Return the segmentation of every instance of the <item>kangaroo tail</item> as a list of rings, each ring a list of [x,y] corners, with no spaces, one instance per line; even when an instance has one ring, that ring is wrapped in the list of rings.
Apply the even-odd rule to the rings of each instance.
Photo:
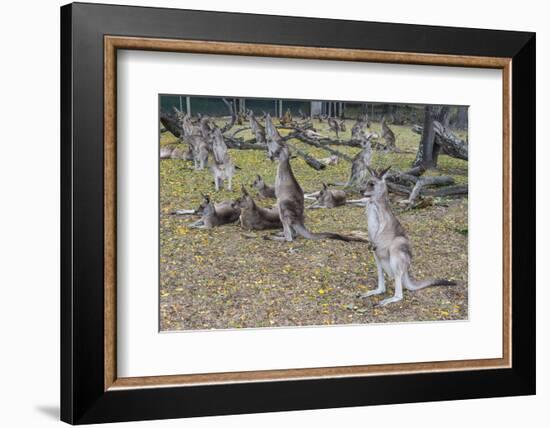
[[[369,241],[365,239],[359,237],[347,236],[336,233],[329,232],[315,233],[310,231],[302,224],[293,224],[292,226],[296,233],[303,237],[303,238],[312,240],[331,239],[338,240],[348,242],[361,242],[368,243]]]
[[[408,272],[404,277],[405,287],[410,290],[416,291],[424,288],[430,286],[450,286],[457,285],[456,281],[451,281],[443,279],[427,279],[419,281],[415,280]]]

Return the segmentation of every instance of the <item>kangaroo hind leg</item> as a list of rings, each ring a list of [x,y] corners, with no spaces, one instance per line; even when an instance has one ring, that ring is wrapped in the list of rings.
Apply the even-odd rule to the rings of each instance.
[[[378,278],[378,285],[376,289],[375,290],[371,290],[364,294],[365,297],[367,297],[384,293],[386,290],[385,280],[384,275],[384,271],[381,263],[377,255],[375,253],[374,256],[376,262]]]

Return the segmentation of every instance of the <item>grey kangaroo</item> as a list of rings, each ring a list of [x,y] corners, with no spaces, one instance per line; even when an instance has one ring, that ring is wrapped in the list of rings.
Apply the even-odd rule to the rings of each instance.
[[[256,141],[256,143],[261,144],[265,144],[266,142],[265,128],[257,121],[252,110],[249,110],[247,115],[251,129],[255,137]]]
[[[265,122],[266,143],[267,143],[268,156],[271,161],[275,160],[277,155],[280,151],[283,146],[283,140],[278,131],[276,127],[275,127],[269,114],[267,114]]]
[[[362,149],[353,159],[351,168],[350,177],[345,187],[361,186],[365,181],[369,174],[368,169],[370,167],[372,156],[371,135],[361,137],[361,145]]]
[[[319,208],[334,208],[340,206],[346,205],[346,193],[341,190],[330,190],[326,184],[322,182],[322,187],[321,191],[317,194],[316,198],[316,202],[309,206],[308,209]]]
[[[346,236],[335,233],[326,232],[320,233],[314,233],[308,230],[304,224],[304,195],[302,190],[293,173],[290,163],[290,153],[287,145],[282,145],[274,155],[279,161],[276,178],[275,189],[280,218],[283,228],[283,237],[274,237],[275,240],[285,240],[289,242],[293,241],[294,237],[298,235],[310,240],[331,239],[346,241],[368,242],[360,238]]]
[[[366,182],[366,189],[363,194],[367,199],[367,206],[366,211],[368,223],[368,235],[374,251],[374,257],[377,265],[378,285],[376,289],[366,293],[365,297],[384,293],[386,289],[384,272],[395,281],[395,292],[394,296],[382,300],[379,305],[383,306],[403,299],[403,284],[408,290],[415,291],[432,285],[457,285],[454,282],[442,279],[431,279],[416,281],[409,272],[412,258],[411,244],[403,227],[391,211],[385,178],[389,167],[379,172],[369,169],[372,177]]]
[[[235,172],[235,167],[232,162],[222,134],[220,129],[216,128],[213,132],[213,152],[214,162],[211,168],[214,178],[216,191],[218,192],[224,180],[228,181],[227,189],[232,190],[232,178]]]
[[[242,186],[242,196],[236,201],[241,210],[240,219],[241,226],[245,229],[253,230],[281,229],[282,225],[277,208],[268,209],[260,207],[257,205],[244,186]]]
[[[188,227],[204,229],[209,229],[226,224],[237,222],[241,213],[241,209],[236,202],[232,202],[229,204],[225,204],[217,206],[211,201],[209,195],[203,195],[202,212],[201,219],[189,225]]]
[[[394,150],[396,147],[396,140],[394,132],[390,129],[386,122],[386,118],[385,115],[382,119],[381,125],[382,129],[382,137],[385,141],[386,143],[386,147],[390,150]]]
[[[172,211],[170,214],[180,216],[186,215],[193,216],[203,216],[204,210],[209,203],[203,194],[203,199],[199,205],[196,209],[181,209]],[[224,211],[229,209],[234,205],[235,201],[230,200],[214,204],[216,211],[224,210]]]
[[[276,198],[275,192],[275,188],[266,184],[262,177],[259,175],[257,175],[253,183],[253,187],[257,189],[260,196],[264,198]]]
[[[208,156],[209,152],[208,148],[208,144],[204,137],[201,135],[201,131],[192,124],[190,117],[186,114],[182,116],[180,112],[181,122],[181,127],[183,132],[182,137],[183,140],[188,143],[192,153],[195,169],[200,170],[204,169],[208,162]]]

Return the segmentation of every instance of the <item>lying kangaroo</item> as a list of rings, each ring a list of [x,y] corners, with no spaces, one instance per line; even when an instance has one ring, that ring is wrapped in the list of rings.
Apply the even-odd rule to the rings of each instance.
[[[191,147],[180,143],[174,143],[161,146],[160,151],[160,159],[172,159],[189,160],[193,160],[193,155]]]
[[[275,188],[266,184],[262,177],[259,175],[257,175],[253,183],[253,187],[257,189],[260,196],[264,198],[276,198],[275,192]]]
[[[170,214],[180,216],[186,215],[195,216],[202,216],[206,207],[209,204],[206,198],[203,194],[203,199],[199,205],[196,209],[181,209],[172,211]],[[215,210],[219,212],[229,210],[235,203],[235,201],[225,201],[214,204]]]
[[[386,298],[378,304],[382,306],[402,300],[403,296],[402,285],[409,290],[414,291],[433,285],[457,285],[454,282],[442,279],[429,279],[421,281],[416,281],[409,272],[412,258],[411,245],[404,229],[392,212],[389,204],[387,186],[385,180],[389,167],[379,172],[369,169],[372,177],[367,181],[364,195],[367,199],[367,206],[366,211],[368,222],[368,233],[371,244],[374,250],[374,257],[377,265],[378,277],[378,287],[374,290],[367,292],[365,297],[384,293],[386,289],[384,277],[384,272],[395,280],[395,293],[393,297]]]
[[[189,225],[188,227],[204,229],[208,229],[227,224],[236,222],[239,218],[241,213],[241,209],[236,202],[232,202],[228,205],[224,205],[216,207],[208,195],[203,195],[203,207],[201,219]]]
[[[322,183],[323,188],[321,190],[316,196],[316,202],[309,206],[308,209],[319,208],[334,208],[338,206],[342,206],[346,204],[346,193],[341,190],[330,190],[326,184]]]
[[[253,198],[249,194],[245,187],[242,185],[242,196],[237,200],[237,204],[241,210],[240,219],[241,225],[244,229],[253,230],[280,229],[282,225],[277,208],[269,209],[257,206]]]
[[[235,167],[232,162],[220,128],[216,128],[213,132],[213,152],[214,162],[211,169],[214,176],[215,188],[218,192],[224,180],[228,181],[227,189],[232,190],[232,178],[235,172]]]
[[[297,234],[307,239],[316,240],[327,238],[344,241],[353,241],[368,242],[360,238],[346,236],[335,233],[326,232],[320,233],[314,233],[308,230],[304,224],[304,194],[293,173],[290,163],[290,153],[287,145],[282,145],[274,155],[279,160],[275,188],[280,219],[283,227],[283,237],[272,237],[276,240],[284,240],[291,242]]]

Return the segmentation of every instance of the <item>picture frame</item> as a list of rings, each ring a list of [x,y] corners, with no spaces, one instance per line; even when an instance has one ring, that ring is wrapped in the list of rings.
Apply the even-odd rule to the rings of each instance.
[[[533,33],[304,18],[74,3],[61,7],[61,420],[77,424],[386,404],[535,394],[535,37]],[[135,50],[403,64],[452,66],[501,69],[503,74],[503,279],[503,358],[401,364],[276,370],[130,378],[118,378],[116,368],[117,327],[116,262],[116,194],[117,70],[116,51]]]

